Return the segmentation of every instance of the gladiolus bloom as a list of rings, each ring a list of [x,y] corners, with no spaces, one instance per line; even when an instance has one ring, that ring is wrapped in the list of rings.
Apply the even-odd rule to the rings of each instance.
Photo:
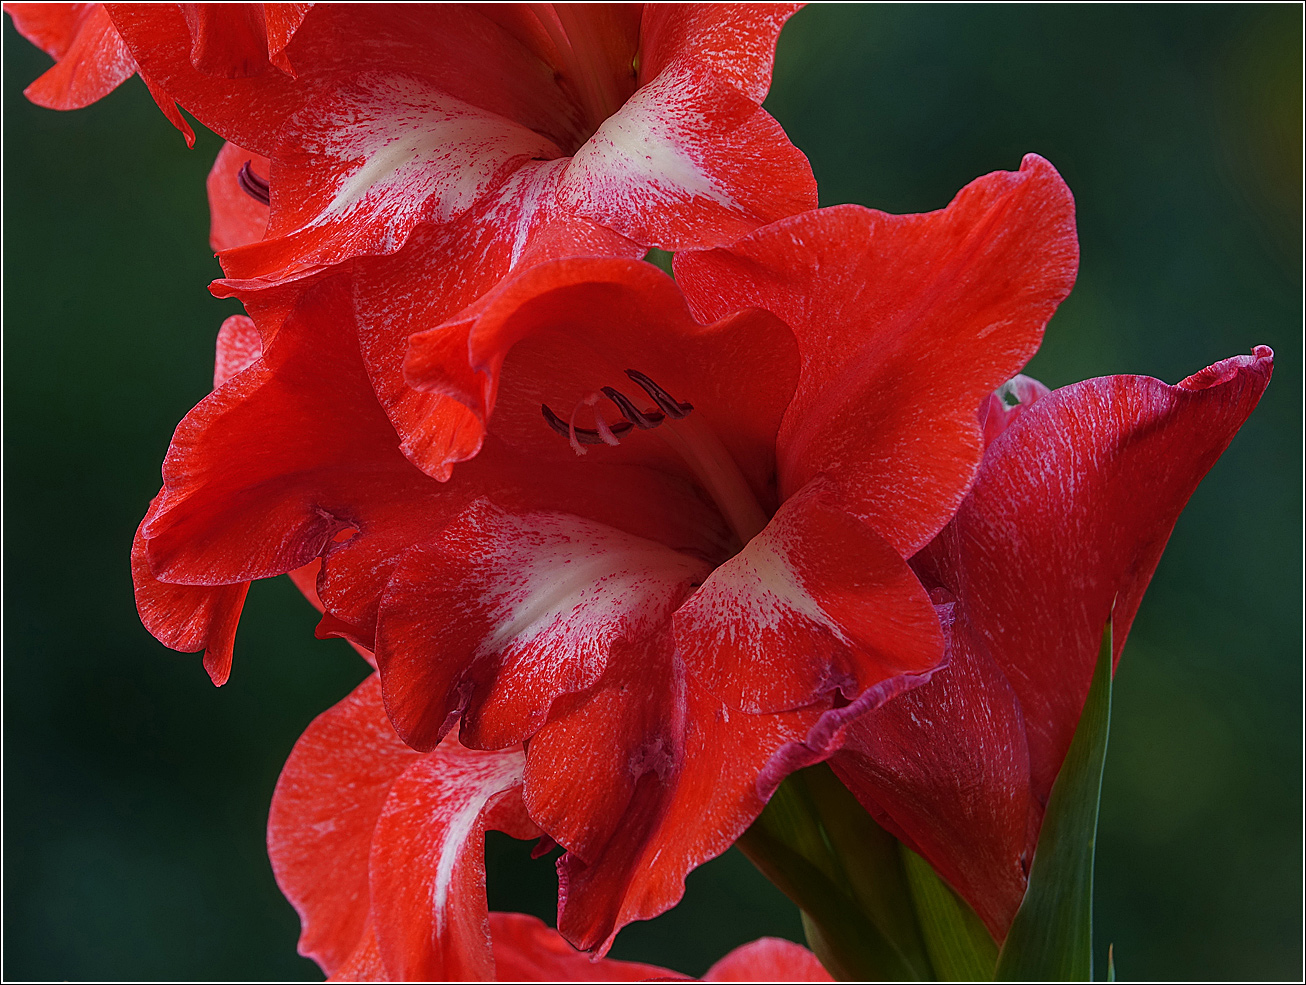
[[[464,746],[505,750],[527,742],[521,793],[531,823],[563,846],[560,931],[579,947],[605,949],[620,925],[660,913],[681,897],[685,873],[732,844],[786,773],[834,753],[849,721],[933,672],[943,646],[932,604],[903,559],[935,537],[966,493],[983,452],[975,405],[1034,352],[1046,321],[1072,284],[1077,257],[1070,196],[1049,164],[1031,156],[1018,173],[997,173],[970,184],[945,211],[899,218],[850,206],[790,218],[680,267],[687,293],[649,264],[619,259],[557,260],[514,274],[463,319],[414,339],[408,377],[464,409],[472,455],[442,484],[412,467],[376,398],[358,347],[348,286],[334,280],[312,288],[258,357],[182,421],[164,467],[165,486],[137,535],[137,583],[143,618],[162,640],[210,645],[209,665],[224,671],[245,582],[323,560],[317,588],[326,613],[320,628],[376,652],[388,712],[401,737],[420,751],[434,749],[457,722]],[[450,372],[451,339],[471,371]]]
[[[971,903],[1000,942],[1021,902],[1047,799],[1078,722],[1107,620],[1111,618],[1116,661],[1148,584],[1183,505],[1253,410],[1271,377],[1272,351],[1260,345],[1251,355],[1228,358],[1172,386],[1148,377],[1116,376],[1085,381],[1052,392],[1022,377],[982,407],[990,443],[973,488],[950,525],[911,562],[940,604],[948,642],[948,663],[927,684],[868,715],[848,729],[846,748],[831,761],[836,772],[876,818],[924,857]],[[1010,408],[1002,397],[1013,394],[1022,402]]]
[[[438,324],[476,300],[513,269],[565,256],[642,256],[649,247],[700,248],[730,241],[765,223],[815,207],[816,191],[809,164],[760,105],[769,87],[775,39],[795,5],[297,5],[188,5],[109,4],[113,26],[145,73],[205,125],[230,140],[208,183],[214,210],[214,241],[227,276],[212,287],[217,295],[239,297],[266,339],[275,333],[304,288],[355,257],[393,258],[358,270],[359,288],[374,300],[360,339],[369,376],[411,459],[434,476],[448,478],[437,452],[458,409],[436,396],[406,388],[400,367],[408,336],[420,325]],[[421,293],[391,287],[425,281]]]

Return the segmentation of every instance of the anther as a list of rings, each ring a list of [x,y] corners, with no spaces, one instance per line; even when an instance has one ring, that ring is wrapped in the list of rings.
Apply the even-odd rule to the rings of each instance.
[[[602,393],[618,406],[625,418],[639,428],[646,430],[655,428],[665,420],[665,415],[656,411],[648,412],[643,412],[636,408],[632,401],[622,393],[609,386],[605,386],[601,388]]]
[[[692,404],[685,402],[678,402],[673,397],[644,374],[628,368],[625,373],[631,380],[641,387],[666,415],[674,419],[681,419],[694,409]]]
[[[237,181],[242,190],[252,198],[264,205],[270,204],[270,191],[268,181],[257,175],[252,168],[252,161],[247,161],[242,166],[237,175]]]
[[[544,419],[551,429],[560,435],[581,444],[593,445],[610,443],[599,430],[575,427],[562,419],[546,405],[541,404],[541,408]],[[615,440],[632,431],[634,425],[627,421],[621,421],[609,426],[604,421],[604,426]]]

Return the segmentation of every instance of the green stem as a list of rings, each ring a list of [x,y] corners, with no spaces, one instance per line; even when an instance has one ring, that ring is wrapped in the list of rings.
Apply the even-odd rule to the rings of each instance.
[[[737,844],[746,856],[802,910],[810,944],[832,975],[843,980],[918,980],[931,977],[927,963],[916,954],[907,955],[876,918],[878,913],[849,877],[848,858],[864,861],[874,855],[872,842],[848,842],[851,835],[846,822],[831,818],[827,825],[820,806],[836,795],[828,783],[843,785],[823,766],[794,774],[781,785],[763,813]],[[910,914],[910,895],[899,896],[904,909]],[[858,814],[865,815],[860,806],[848,795]],[[807,774],[821,772],[809,786]],[[891,921],[888,932],[897,930]]]
[[[739,839],[737,845],[755,866],[803,911],[810,944],[827,968],[838,980],[853,981],[912,980],[916,977],[894,947],[843,892],[814,865],[763,827],[756,824]]]

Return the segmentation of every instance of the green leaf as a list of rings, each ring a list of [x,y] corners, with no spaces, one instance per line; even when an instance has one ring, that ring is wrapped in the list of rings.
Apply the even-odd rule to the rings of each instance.
[[[1114,946],[1109,944],[1108,953],[1107,982],[1116,982],[1116,972],[1114,962]]]
[[[993,981],[998,953],[998,947],[973,909],[948,886],[925,860],[905,846],[899,845],[914,905],[930,960],[939,979],[943,981]]]
[[[1030,871],[1027,891],[997,960],[996,979],[1002,981],[1090,981],[1092,977],[1092,920],[1094,855],[1101,785],[1109,728],[1112,680],[1112,631],[1107,622],[1094,674],[1077,729],[1059,774],[1051,790],[1042,829]]]

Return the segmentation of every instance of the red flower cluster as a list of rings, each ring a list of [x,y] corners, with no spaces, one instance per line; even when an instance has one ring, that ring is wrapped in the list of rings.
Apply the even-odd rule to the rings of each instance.
[[[249,581],[289,572],[324,612],[318,635],[346,637],[379,671],[309,728],[291,756],[274,797],[268,844],[280,883],[305,920],[300,949],[340,978],[650,977],[663,969],[585,962],[529,917],[487,913],[481,852],[486,827],[562,846],[558,930],[572,945],[604,954],[620,927],[675,905],[687,873],[737,840],[789,772],[825,759],[880,823],[929,860],[1002,939],[1019,904],[1044,805],[1083,703],[1101,630],[1114,611],[1117,653],[1181,506],[1254,407],[1271,374],[1268,348],[1220,363],[1174,387],[1132,376],[1089,381],[1052,394],[1018,374],[1074,280],[1078,257],[1071,194],[1042,158],[975,180],[942,212],[897,217],[851,205],[818,210],[810,167],[763,109],[775,39],[793,7],[776,5],[7,5],[19,29],[61,60],[28,94],[60,109],[87,104],[138,70],[171,120],[178,104],[228,140],[209,178],[213,242],[227,276],[212,289],[246,305],[219,333],[215,389],[179,425],[132,555],[144,624],[170,647],[205,652],[215,684],[227,679],[236,624]],[[714,975],[822,976],[808,952],[764,942],[714,968]],[[675,251],[675,281],[641,258],[650,246]]]

